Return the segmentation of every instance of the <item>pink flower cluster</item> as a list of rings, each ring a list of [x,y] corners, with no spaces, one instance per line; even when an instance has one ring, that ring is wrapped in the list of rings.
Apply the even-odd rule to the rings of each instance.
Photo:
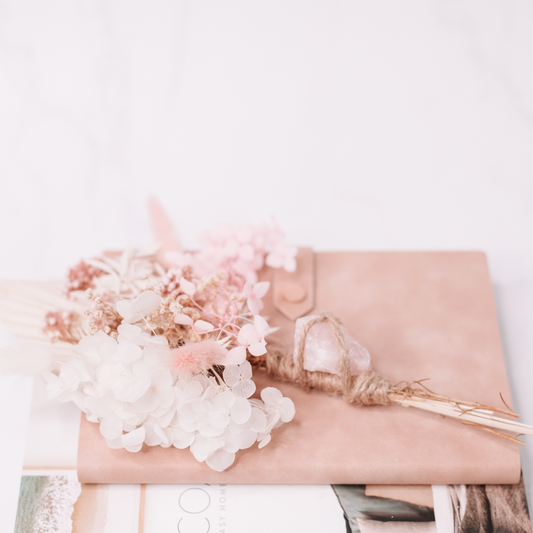
[[[257,283],[257,272],[266,264],[274,268],[283,268],[292,273],[296,268],[296,260],[297,248],[286,245],[283,232],[273,221],[271,224],[252,225],[248,224],[236,228],[230,224],[222,224],[200,236],[202,250],[197,254],[192,255],[179,252],[167,252],[166,258],[168,262],[180,267],[191,263],[196,273],[202,275],[222,271],[228,274],[231,281],[242,280],[252,283]]]

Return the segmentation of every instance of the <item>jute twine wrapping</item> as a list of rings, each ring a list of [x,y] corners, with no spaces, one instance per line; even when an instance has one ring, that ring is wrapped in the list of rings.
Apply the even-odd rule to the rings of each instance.
[[[298,384],[306,390],[313,388],[325,391],[342,394],[347,402],[362,406],[385,405],[393,403],[420,408],[458,419],[464,424],[471,425],[519,444],[525,445],[523,441],[495,429],[533,435],[533,428],[510,420],[493,416],[487,419],[486,411],[503,413],[509,417],[520,417],[510,409],[505,410],[473,402],[454,399],[434,393],[422,384],[423,380],[408,382],[394,386],[385,378],[373,371],[366,371],[355,377],[351,375],[351,365],[340,322],[331,312],[325,312],[305,324],[297,349],[296,364],[293,356],[278,350],[269,351],[265,359],[261,362],[270,376],[279,379]],[[337,342],[341,375],[337,375],[318,371],[311,372],[304,370],[304,354],[306,338],[311,326],[326,320],[333,329]]]
[[[266,358],[265,366],[268,374],[275,378],[296,383],[306,390],[313,388],[336,393],[341,393],[347,402],[362,406],[383,405],[391,403],[388,394],[392,385],[387,379],[372,371],[366,371],[358,376],[352,376],[349,355],[341,328],[341,322],[331,313],[326,311],[306,323],[299,342],[296,365],[291,356],[280,352],[269,352]],[[310,372],[304,369],[304,354],[306,337],[311,327],[316,324],[325,321],[329,322],[334,332],[337,342],[341,375],[337,375],[318,371]]]

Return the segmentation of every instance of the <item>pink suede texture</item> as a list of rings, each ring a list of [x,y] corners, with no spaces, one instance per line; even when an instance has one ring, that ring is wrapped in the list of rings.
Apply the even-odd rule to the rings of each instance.
[[[518,445],[483,431],[437,415],[399,406],[361,407],[346,404],[340,397],[317,391],[306,393],[292,384],[274,382],[257,370],[254,376],[258,390],[270,385],[276,386],[296,404],[296,415],[293,421],[272,432],[272,443],[259,451],[256,446],[238,453],[234,465],[220,474],[195,460],[189,450],[145,446],[137,454],[108,448],[96,425],[82,417],[79,442],[78,477],[83,483],[206,483],[303,484],[509,484],[519,482],[520,468]],[[490,279],[484,254],[477,252],[330,252],[313,254],[304,250],[301,255],[304,276],[299,280],[299,272],[289,275],[265,269],[262,278],[275,282],[264,300],[265,308],[262,313],[271,325],[282,328],[274,335],[292,357],[294,322],[299,309],[290,309],[276,290],[276,278],[301,283],[311,291],[303,302],[291,304],[312,315],[328,309],[340,318],[354,338],[371,352],[373,368],[393,382],[431,378],[425,384],[434,391],[453,397],[503,407],[499,393],[511,404]]]

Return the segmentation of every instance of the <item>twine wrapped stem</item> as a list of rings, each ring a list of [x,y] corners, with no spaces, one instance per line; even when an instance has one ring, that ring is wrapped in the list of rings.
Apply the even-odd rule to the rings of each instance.
[[[298,384],[307,391],[313,388],[342,395],[347,402],[362,406],[385,405],[393,403],[425,410],[458,419],[467,425],[473,425],[509,440],[525,445],[522,441],[495,430],[498,429],[523,434],[533,435],[533,427],[504,418],[494,416],[494,411],[513,418],[521,417],[509,409],[501,409],[474,402],[460,400],[440,395],[435,393],[422,384],[423,380],[407,382],[393,386],[390,381],[374,371],[366,371],[357,376],[352,376],[349,354],[341,328],[341,321],[330,312],[324,312],[305,324],[297,349],[296,365],[291,356],[280,351],[268,351],[264,365],[268,375],[274,378]],[[311,372],[304,369],[304,356],[307,334],[314,325],[324,321],[329,322],[335,335],[338,350],[340,375],[317,371]]]

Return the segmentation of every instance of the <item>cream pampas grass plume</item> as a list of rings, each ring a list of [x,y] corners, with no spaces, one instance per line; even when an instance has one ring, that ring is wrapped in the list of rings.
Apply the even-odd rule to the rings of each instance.
[[[0,347],[0,374],[14,374],[27,375],[38,374],[51,369],[54,365],[54,359],[50,350],[41,346],[32,343],[24,342],[19,342]]]

